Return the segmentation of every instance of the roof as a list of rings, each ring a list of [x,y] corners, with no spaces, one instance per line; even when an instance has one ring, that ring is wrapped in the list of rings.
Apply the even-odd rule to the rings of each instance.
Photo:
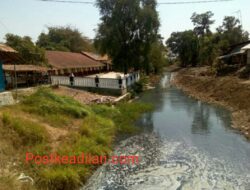
[[[17,51],[10,47],[5,44],[0,43],[0,62],[3,62],[5,64],[13,64],[14,62],[17,63],[23,63],[25,62],[23,58],[21,56]]]
[[[250,48],[250,43],[246,45],[241,49],[244,50],[249,50]]]
[[[45,55],[49,65],[56,69],[81,68],[99,67],[103,67],[106,66],[102,63],[98,61],[96,61],[80,53],[65,52],[57,51],[46,51]]]
[[[23,70],[23,72],[28,71],[46,72],[48,70],[46,69],[48,68],[34,65],[16,65],[16,71],[22,72]],[[3,65],[3,70],[6,71],[15,71],[15,69],[14,65]]]
[[[223,59],[231,57],[236,55],[243,54],[247,51],[245,50],[249,50],[250,48],[250,41],[246,41],[248,42],[242,42],[244,43],[237,44],[231,47],[233,48],[227,53],[229,54],[224,55],[219,57],[219,59]]]
[[[3,52],[8,52],[17,53],[17,51],[12,48],[11,47],[4,44],[0,43],[0,51]]]
[[[102,55],[104,56],[91,52],[86,52],[82,51],[82,55],[83,54],[92,59],[96,61],[107,62],[107,63],[111,63],[110,59],[109,59],[108,55]]]
[[[250,44],[250,40],[236,44],[232,45],[231,48],[232,49],[238,46],[246,46],[244,45]]]

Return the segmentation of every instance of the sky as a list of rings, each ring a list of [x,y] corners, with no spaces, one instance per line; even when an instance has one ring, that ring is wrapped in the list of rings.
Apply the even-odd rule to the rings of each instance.
[[[100,22],[99,17],[100,19],[98,8],[90,4],[70,4],[64,3],[44,2],[37,0],[0,0],[0,43],[5,41],[4,37],[6,33],[11,33],[23,36],[28,36],[32,37],[33,41],[36,41],[41,32],[47,32],[47,26],[65,26],[69,25],[73,27],[78,28],[81,33],[91,39],[95,38],[95,30]],[[213,31],[217,27],[222,24],[224,16],[233,16],[240,17],[236,12],[241,10],[243,28],[250,32],[250,0],[232,0],[232,1],[212,3],[176,5],[158,5],[157,10],[158,10],[161,23],[160,33],[166,40],[172,32],[181,31],[194,28],[190,19],[190,18],[194,12],[201,13],[208,11],[212,11],[214,15],[213,19],[217,21],[215,23],[212,27]],[[170,2],[187,1],[189,0],[158,0],[158,2]],[[83,0],[74,0],[77,1],[85,1]],[[91,2],[95,0],[87,0]],[[197,1],[199,0],[192,0]]]

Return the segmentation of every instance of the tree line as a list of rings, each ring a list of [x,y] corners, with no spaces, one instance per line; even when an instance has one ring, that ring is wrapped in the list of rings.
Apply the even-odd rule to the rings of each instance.
[[[32,37],[26,36],[22,37],[17,35],[8,33],[5,37],[6,41],[6,44],[10,46],[19,52],[22,57],[27,64],[35,64],[39,65],[46,64],[45,53],[46,50],[72,52],[91,51],[95,51],[95,49],[92,41],[85,36],[81,34],[80,30],[67,26],[65,27],[48,27],[48,32],[44,34],[44,32],[39,35],[38,40],[34,43],[31,38]]]
[[[239,19],[232,16],[228,16],[224,17],[223,23],[217,27],[215,32],[211,32],[211,27],[215,22],[213,19],[214,14],[210,11],[200,14],[195,13],[191,16],[191,20],[194,26],[193,30],[188,30],[181,32],[173,32],[169,38],[166,42],[166,45],[170,48],[171,52],[175,54],[178,58],[179,63],[182,67],[193,66],[199,66],[208,65],[213,66],[217,64],[216,59],[219,56],[227,53],[232,45],[247,41],[249,39],[249,35],[247,31],[244,31],[240,22]]]
[[[162,38],[159,34],[159,30],[160,24],[158,14],[156,10],[157,5],[156,0],[97,0],[96,6],[99,8],[101,17],[101,22],[98,26],[95,39],[93,41],[82,35],[77,29],[73,29],[69,27],[48,27],[48,33],[41,33],[36,43],[33,43],[29,36],[22,37],[12,34],[6,34],[6,44],[9,45],[19,51],[27,63],[36,63],[38,64],[46,62],[45,57],[45,50],[54,50],[75,52],[88,51],[94,51],[103,54],[107,54],[112,60],[114,69],[126,73],[130,71],[142,71],[147,74],[152,73],[159,73],[166,63],[166,49],[162,42]]]

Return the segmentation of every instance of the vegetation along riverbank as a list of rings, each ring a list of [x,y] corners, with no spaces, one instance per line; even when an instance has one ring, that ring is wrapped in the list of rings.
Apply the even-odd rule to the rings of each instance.
[[[121,135],[128,135],[135,134],[138,130],[133,126],[133,122],[144,112],[151,110],[153,106],[136,103],[119,103],[115,105],[86,105],[82,104],[70,97],[56,94],[53,89],[47,88],[40,88],[33,94],[24,98],[18,105],[3,107],[0,111],[1,118],[0,127],[0,154],[1,158],[0,173],[0,189],[75,189],[85,182],[98,167],[98,165],[56,165],[52,164],[46,165],[29,164],[25,163],[25,156],[28,151],[36,155],[49,155],[56,152],[59,155],[76,156],[82,153],[91,154],[95,156],[110,155],[113,149],[115,140]],[[21,182],[23,179],[26,183]],[[18,176],[20,180],[17,180]]]
[[[207,102],[219,104],[224,106],[228,108],[232,111],[233,127],[239,130],[250,140],[250,104],[249,100],[250,94],[250,81],[237,78],[238,77],[232,76],[216,77],[210,74],[210,67],[203,67],[201,68],[195,68],[183,69],[179,71],[175,77],[174,83],[180,88],[192,96],[196,98]]]

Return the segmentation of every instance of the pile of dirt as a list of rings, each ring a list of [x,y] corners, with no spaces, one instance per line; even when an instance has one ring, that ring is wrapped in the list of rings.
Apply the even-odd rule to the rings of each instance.
[[[249,99],[250,95],[250,80],[242,80],[234,76],[217,77],[208,75],[205,74],[208,68],[193,68],[191,69],[183,69],[178,72],[175,78],[174,82],[176,86],[182,89],[186,92],[192,96],[196,98],[207,102],[219,104],[224,106],[228,108],[232,111],[233,121],[233,127],[239,129],[246,137],[250,139],[250,103]]]
[[[80,102],[84,104],[88,104],[109,103],[113,103],[117,97],[111,96],[105,96],[88,92],[81,90],[74,89],[60,86],[60,87],[54,89],[54,92],[59,95],[67,96],[71,97]]]

